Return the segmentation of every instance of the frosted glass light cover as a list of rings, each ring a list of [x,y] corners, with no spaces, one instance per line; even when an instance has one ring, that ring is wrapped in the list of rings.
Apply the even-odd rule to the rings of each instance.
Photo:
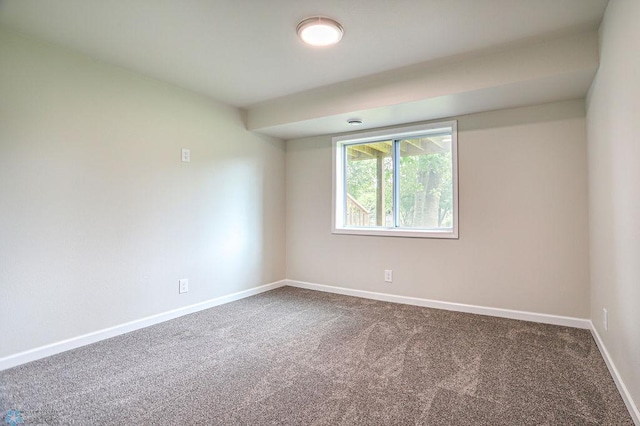
[[[300,38],[306,43],[313,46],[328,46],[338,43],[342,38],[344,31],[341,25],[332,19],[320,17],[314,17],[303,20],[297,27],[297,32]]]

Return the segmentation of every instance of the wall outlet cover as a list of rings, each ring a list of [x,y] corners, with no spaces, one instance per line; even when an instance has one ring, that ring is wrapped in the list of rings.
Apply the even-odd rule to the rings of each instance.
[[[188,291],[188,279],[180,279],[179,282],[179,294],[187,293]]]

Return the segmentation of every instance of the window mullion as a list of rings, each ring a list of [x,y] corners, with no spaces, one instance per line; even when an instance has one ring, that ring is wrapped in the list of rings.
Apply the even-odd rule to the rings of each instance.
[[[344,225],[347,223],[347,144],[342,145],[341,153],[342,161],[341,159],[342,167],[342,200],[341,200],[343,208],[342,215],[343,215],[342,219]]]
[[[399,151],[400,144],[400,140],[393,140],[393,150],[392,155],[393,165],[392,170],[393,192],[393,224],[395,228],[399,227],[399,180],[400,173],[399,168],[400,149]]]

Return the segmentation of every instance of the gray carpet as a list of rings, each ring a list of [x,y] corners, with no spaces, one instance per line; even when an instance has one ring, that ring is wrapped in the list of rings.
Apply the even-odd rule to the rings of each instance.
[[[20,410],[27,424],[115,424],[324,425],[412,425],[633,425],[589,331],[402,305],[286,287],[201,312],[8,370],[0,373],[0,406],[3,415],[10,409]]]

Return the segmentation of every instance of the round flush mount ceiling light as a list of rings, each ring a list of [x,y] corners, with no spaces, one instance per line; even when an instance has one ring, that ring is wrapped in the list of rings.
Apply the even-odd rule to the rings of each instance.
[[[344,32],[343,27],[336,21],[329,18],[318,16],[305,19],[297,25],[296,31],[301,40],[306,43],[313,46],[329,46],[337,43],[342,39]]]
[[[348,119],[347,122],[350,125],[354,126],[358,126],[363,124],[363,122],[361,119],[353,118],[352,119]]]

